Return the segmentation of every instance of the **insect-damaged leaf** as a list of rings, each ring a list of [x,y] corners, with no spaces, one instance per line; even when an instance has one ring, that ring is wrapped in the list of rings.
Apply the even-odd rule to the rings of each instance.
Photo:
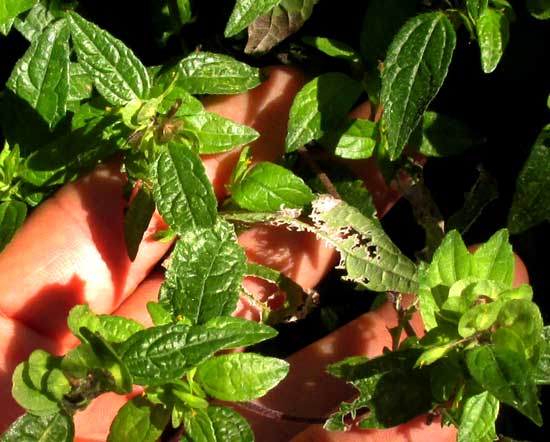
[[[328,196],[324,196],[312,202],[313,210],[311,217],[315,225],[319,230],[318,235],[338,250],[342,256],[340,266],[346,269],[347,273],[346,278],[361,284],[374,291],[396,291],[406,293],[417,293],[418,288],[417,271],[416,265],[401,253],[385,233],[377,220],[368,218],[363,215],[355,208],[341,201]]]
[[[456,42],[456,36],[453,26],[445,14],[438,12],[420,14],[411,19],[402,27],[394,38],[389,48],[382,75],[381,101],[384,107],[384,113],[382,119],[382,128],[387,138],[387,149],[391,159],[395,159],[401,154],[410,136],[420,121],[427,107],[439,90],[447,74]]]

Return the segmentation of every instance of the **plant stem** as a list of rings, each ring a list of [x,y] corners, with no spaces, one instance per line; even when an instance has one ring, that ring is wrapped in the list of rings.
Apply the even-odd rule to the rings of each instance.
[[[302,157],[317,176],[329,194],[334,197],[338,199],[342,199],[334,185],[326,173],[322,171],[320,167],[317,163],[309,153],[305,147],[299,147],[298,151]]]
[[[307,417],[290,415],[277,410],[275,410],[255,402],[246,402],[244,403],[239,403],[238,406],[239,407],[258,415],[271,420],[280,421],[286,421],[310,424],[325,424],[326,418],[322,417]]]

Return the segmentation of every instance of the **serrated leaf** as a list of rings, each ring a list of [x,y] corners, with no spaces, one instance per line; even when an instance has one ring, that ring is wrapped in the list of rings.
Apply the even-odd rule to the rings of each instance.
[[[155,205],[151,191],[143,182],[130,204],[124,218],[124,236],[129,259],[133,262],[137,255],[143,236],[147,229],[152,216],[155,210]]]
[[[260,162],[254,166],[238,181],[231,186],[232,197],[238,205],[252,211],[275,211],[280,210],[282,206],[289,208],[300,208],[309,203],[313,200],[314,196],[310,188],[306,185],[302,179],[290,171],[276,164],[268,162]]]
[[[170,411],[161,405],[156,405],[151,403],[144,397],[138,396],[127,402],[119,411],[111,425],[107,441],[110,442],[127,441],[138,442],[155,442],[162,434],[169,420]]]
[[[499,400],[515,408],[538,425],[542,426],[542,419],[538,405],[537,389],[532,377],[527,374],[531,372],[523,354],[494,346],[485,345],[466,352],[466,363],[471,374],[476,381]]]
[[[341,255],[340,267],[345,268],[347,273],[345,278],[358,283],[371,290],[378,291],[396,291],[404,293],[418,293],[418,280],[417,269],[414,263],[405,257],[385,233],[377,220],[368,218],[362,215],[359,210],[343,202],[330,197],[324,196],[312,203],[313,209],[311,217],[315,225],[320,231],[318,235],[339,251]]]
[[[235,310],[239,295],[240,284],[246,270],[246,257],[243,249],[237,243],[233,225],[219,219],[212,229],[189,230],[182,235],[172,252],[165,282],[162,286],[159,297],[161,304],[169,306],[174,316],[181,315],[195,324],[203,323],[213,318],[224,315],[230,315]]]
[[[217,218],[217,201],[199,156],[183,145],[178,145],[171,142],[159,156],[152,169],[153,177],[156,182],[153,189],[153,194],[158,210],[172,229],[179,233],[183,233],[190,228],[196,229],[212,227],[215,223]]]
[[[288,374],[289,366],[287,362],[280,359],[258,355],[253,353],[232,353],[211,358],[198,366],[196,376],[201,385],[208,394],[217,399],[235,402],[245,402],[261,397],[274,387]]]
[[[550,126],[545,126],[537,138],[525,163],[516,181],[516,187],[511,208],[508,217],[508,227],[512,233],[517,234],[545,220],[550,220]]]
[[[226,55],[209,52],[194,52],[179,62],[175,69],[178,74],[177,85],[188,91],[190,94],[232,94],[244,92],[257,86],[261,83],[259,69],[238,61],[231,57]]]
[[[198,150],[200,154],[212,154],[226,151],[241,145],[247,144],[257,139],[260,135],[256,130],[250,127],[236,123],[231,120],[210,112],[202,112],[192,115],[182,117],[184,134],[190,134],[196,141],[198,145]]]
[[[541,20],[545,20],[550,19],[550,0],[526,0],[526,4],[529,11],[534,17]]]
[[[311,141],[320,139],[325,133],[335,128],[342,122],[362,91],[361,84],[342,73],[330,72],[319,76],[309,82],[297,93],[292,104],[289,117],[288,130],[285,143],[287,152],[292,152]]]
[[[3,23],[13,18],[31,8],[37,0],[3,0],[0,6],[0,23]]]
[[[496,438],[495,423],[499,409],[499,401],[492,395],[486,391],[470,397],[464,403],[458,429],[458,433],[457,442],[468,442],[472,441],[481,442],[493,442]]]
[[[232,409],[227,407],[213,406],[208,406],[207,412],[211,420],[217,442],[254,442],[254,435],[247,421],[242,416]]]
[[[227,23],[224,32],[224,36],[227,38],[232,37],[244,29],[256,19],[265,14],[278,4],[282,0],[236,0],[235,6]]]
[[[381,101],[384,108],[381,125],[387,137],[387,149],[391,160],[399,157],[414,130],[420,121],[426,109],[441,87],[447,74],[456,42],[455,30],[446,15],[440,12],[432,12],[419,15],[411,19],[402,27],[394,38],[389,48],[382,75]]]
[[[314,7],[318,0],[283,0],[269,12],[253,21],[248,28],[248,40],[244,52],[250,54],[267,52],[279,43],[300,29],[304,23],[308,20],[312,13]]]
[[[481,62],[482,68],[485,73],[490,73],[495,70],[501,58],[508,43],[509,37],[509,20],[505,13],[499,10],[491,8],[486,8],[479,17],[476,23],[476,28],[481,55]]]
[[[123,360],[133,376],[135,382],[144,385],[158,384],[182,377],[186,371],[199,364],[219,350],[229,349],[252,344],[272,337],[277,333],[273,329],[267,326],[243,319],[228,317],[219,317],[203,325],[190,326],[179,324],[173,324],[145,329],[135,334],[120,346],[120,352]]]
[[[329,149],[336,155],[342,158],[351,159],[365,159],[371,157],[374,151],[378,134],[378,125],[372,121],[361,119],[356,119],[347,121],[335,130],[329,132],[319,140],[320,144]]]
[[[73,442],[74,434],[74,426],[72,418],[62,413],[52,414],[45,416],[37,416],[27,413],[15,421],[3,435],[1,441],[6,442]]]
[[[370,0],[368,4],[366,12],[361,29],[360,40],[360,48],[362,56],[367,60],[371,67],[377,66],[380,61],[386,59],[386,52],[394,36],[405,23],[407,20],[415,15],[420,1],[416,0]]]
[[[491,236],[491,238],[477,249],[472,258],[472,275],[482,279],[494,280],[502,283],[511,288],[514,276],[515,259],[511,244],[508,239],[508,231],[505,229],[501,229]]]
[[[23,223],[27,214],[27,206],[25,203],[17,201],[10,201],[6,202],[0,203],[0,253],[10,241],[15,233]]]
[[[147,98],[151,86],[147,70],[136,56],[124,43],[93,23],[86,20],[78,14],[72,12],[68,14],[70,24],[72,41],[80,63],[84,70],[93,78],[94,84],[101,95],[111,103],[115,105],[123,105],[136,98]]]
[[[29,48],[15,66],[6,85],[20,97],[26,101],[46,120],[50,127],[54,127],[66,113],[69,88],[69,30],[65,20],[60,20],[48,26],[32,43]]]

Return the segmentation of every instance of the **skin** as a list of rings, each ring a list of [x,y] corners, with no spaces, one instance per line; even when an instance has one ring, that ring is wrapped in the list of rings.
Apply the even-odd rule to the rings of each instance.
[[[85,178],[66,186],[36,210],[0,257],[0,395],[10,411],[0,416],[0,432],[21,412],[9,394],[11,371],[37,347],[60,355],[77,343],[68,333],[65,323],[68,310],[77,303],[87,302],[96,313],[112,313],[136,319],[146,326],[152,325],[145,308],[147,301],[156,300],[163,273],[155,273],[142,282],[171,244],[153,242],[151,235],[165,226],[160,216],[153,219],[134,263],[127,259],[122,235],[123,188],[124,178],[118,171],[118,164],[114,162],[100,167]],[[264,404],[291,414],[317,416],[326,414],[352,393],[349,388],[324,373],[324,365],[353,354],[378,355],[389,342],[387,328],[395,324],[395,313],[387,304],[374,312],[368,313],[289,358],[291,372],[288,378],[262,400]],[[263,136],[252,145],[254,161],[275,160],[282,154],[288,113],[293,97],[307,79],[301,72],[287,68],[267,69],[268,80],[255,90],[236,96],[205,99],[207,109],[256,128]],[[249,260],[278,269],[306,288],[314,287],[335,263],[336,253],[309,234],[258,225],[240,235],[239,242],[245,249]],[[89,408],[75,415],[76,442],[104,442],[112,418],[129,397],[108,393],[97,398]],[[243,413],[247,415],[259,441],[266,442],[286,440],[349,441],[350,433],[326,433],[320,427],[270,421]],[[435,425],[427,427],[420,418],[389,432],[377,431],[354,434],[354,442],[386,440],[411,440],[392,438],[399,434],[415,435],[415,440],[451,440],[448,432]],[[206,170],[220,201],[227,195],[226,185],[238,156],[239,148],[224,154],[203,157]],[[372,192],[380,216],[388,210],[399,195],[386,186],[371,162],[360,162],[352,166],[364,179]],[[273,286],[248,277],[244,285],[262,301],[272,294]],[[257,320],[257,311],[242,301],[235,314]],[[370,105],[363,105],[353,116],[371,118]],[[315,388],[315,401],[311,400],[311,390]],[[415,324],[420,332],[421,326],[417,317]]]

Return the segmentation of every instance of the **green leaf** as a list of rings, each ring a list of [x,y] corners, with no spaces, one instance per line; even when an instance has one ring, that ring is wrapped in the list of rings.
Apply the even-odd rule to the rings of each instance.
[[[464,403],[458,429],[458,433],[457,442],[468,442],[472,441],[481,442],[493,442],[496,438],[495,423],[499,409],[499,401],[492,395],[486,391],[470,397]]]
[[[342,42],[337,40],[324,37],[304,37],[302,41],[331,57],[342,59],[352,63],[356,63],[360,61],[360,56],[353,48]]]
[[[501,229],[491,236],[491,238],[478,249],[474,254],[472,260],[472,275],[482,279],[492,280],[500,282],[511,288],[514,275],[515,259],[512,247],[508,240],[508,231],[505,229]]]
[[[487,0],[466,0],[466,4],[467,10],[472,19],[476,22],[479,18],[485,11],[488,7],[489,1]]]
[[[372,121],[361,119],[355,119],[347,121],[335,130],[329,132],[323,137],[319,141],[321,145],[330,150],[337,156],[348,159],[366,159],[373,155],[378,134],[378,125]]]
[[[69,314],[67,322],[70,329],[80,340],[85,342],[86,338],[81,333],[81,328],[85,327],[92,332],[98,333],[106,340],[112,343],[122,343],[135,333],[145,328],[136,321],[132,319],[113,315],[97,315],[91,311],[87,305],[82,305],[78,305],[72,308]]]
[[[235,6],[228,21],[224,31],[224,35],[226,38],[234,36],[244,29],[259,17],[267,13],[282,0],[236,0]]]
[[[202,112],[197,114],[182,117],[184,134],[190,134],[196,141],[198,145],[198,151],[202,154],[212,154],[226,151],[238,146],[249,143],[255,140],[259,137],[259,133],[250,127],[236,123],[231,120],[210,112]]]
[[[169,420],[170,412],[161,405],[154,405],[142,396],[137,396],[127,402],[119,411],[111,425],[107,442],[127,441],[138,442],[155,442],[162,434]]]
[[[41,383],[35,384],[30,377],[29,372],[30,371],[29,362],[22,362],[15,369],[12,376],[12,387],[11,394],[18,404],[33,414],[39,416],[51,415],[59,411],[60,409],[57,399],[53,397],[44,390]],[[49,374],[44,368],[43,377],[45,381]],[[66,384],[68,387],[67,393],[71,389],[67,379],[65,378]]]
[[[476,381],[499,400],[515,408],[538,425],[542,426],[542,419],[538,405],[537,389],[532,377],[528,375],[530,371],[528,364],[523,354],[495,346],[485,345],[466,352],[466,363],[471,374]]]
[[[37,0],[3,0],[0,6],[0,23],[3,23],[32,8],[32,7]]]
[[[8,80],[7,85],[11,90],[26,101],[46,120],[50,127],[54,127],[66,113],[69,88],[69,30],[64,20],[59,20],[49,26],[36,38],[23,56],[16,64]]]
[[[146,305],[149,314],[155,326],[164,325],[172,323],[172,316],[170,312],[157,302],[149,301]]]
[[[487,8],[483,10],[476,23],[476,28],[481,55],[481,62],[482,68],[485,73],[490,73],[495,70],[501,58],[508,43],[509,37],[509,20],[506,14],[499,10],[491,8]]]
[[[183,425],[185,429],[185,432],[182,439],[183,442],[222,442],[217,440],[213,424],[208,414],[205,410],[197,409],[184,412],[183,417]]]
[[[16,19],[12,18],[0,23],[0,33],[5,36],[7,36],[11,30],[13,24],[15,20]]]
[[[59,0],[40,0],[35,3],[33,7],[24,18],[16,18],[14,22],[14,27],[31,43],[35,35],[41,34],[45,27],[57,18],[61,17],[59,9]]]
[[[532,148],[531,152],[518,177],[516,183],[516,188],[511,208],[508,217],[508,227],[512,233],[517,234],[545,220],[550,220],[550,125],[543,128]]]
[[[3,435],[1,441],[6,442],[72,442],[74,437],[74,426],[72,418],[62,413],[52,414],[45,416],[37,416],[27,413],[15,421]]]
[[[315,5],[319,0],[281,0],[271,11],[266,14],[259,17],[250,24],[248,28],[248,40],[245,49],[245,53],[249,54],[262,53],[267,52],[279,43],[300,29],[304,23],[308,20],[312,13]]]
[[[188,370],[199,364],[219,350],[228,349],[249,345],[271,338],[276,334],[275,330],[267,326],[243,319],[228,317],[218,317],[203,325],[190,326],[179,324],[159,326],[143,330],[135,334],[120,346],[120,351],[123,360],[133,376],[136,383],[144,385],[161,383],[182,377]]]
[[[387,135],[387,149],[391,160],[398,158],[408,142],[410,136],[420,121],[426,109],[441,87],[446,76],[450,64],[456,41],[455,31],[449,19],[441,12],[433,12],[419,15],[410,20],[402,27],[394,38],[389,48],[382,75],[381,101],[384,107],[384,113],[382,117],[382,129]]]
[[[152,216],[155,210],[155,205],[151,191],[147,185],[142,183],[130,204],[124,218],[124,236],[129,258],[132,262],[137,255],[143,236],[147,229]]]
[[[550,19],[550,0],[527,0],[526,2],[529,12],[536,18],[541,20],[545,20]]]
[[[424,113],[422,121],[422,129],[420,133],[420,140],[414,139],[415,135],[413,134],[411,140],[412,143],[419,146],[418,151],[426,156],[439,157],[444,157],[457,155],[481,142],[481,138],[476,133],[463,123],[451,117],[436,112],[428,111]]]
[[[458,324],[458,333],[464,338],[474,335],[477,332],[487,330],[495,323],[503,304],[499,302],[488,302],[490,303],[476,305],[471,308],[462,315]]]
[[[75,62],[69,64],[70,86],[67,101],[70,102],[78,102],[90,98],[92,94],[93,84],[92,78],[86,72],[79,63],[73,63]]]
[[[345,279],[351,280],[360,284],[371,290],[378,291],[396,291],[404,293],[418,293],[418,276],[415,264],[402,254],[385,233],[377,220],[365,217],[355,208],[341,201],[328,196],[324,196],[313,202],[313,211],[311,217],[315,226],[320,230],[317,234],[340,252],[341,256],[340,267],[345,268],[347,272]]]
[[[545,326],[541,334],[541,345],[539,359],[534,370],[533,377],[536,384],[541,385],[550,385],[550,326]]]
[[[274,387],[288,374],[289,366],[287,362],[280,359],[258,355],[253,353],[232,353],[211,358],[198,366],[196,376],[201,385],[208,394],[217,399],[235,402],[245,402],[261,397]]]
[[[231,408],[218,406],[208,406],[207,412],[211,420],[216,438],[217,442],[254,442],[254,435],[247,421],[239,414]]]
[[[153,189],[153,194],[158,210],[170,227],[178,233],[182,233],[191,228],[196,229],[211,227],[215,224],[217,217],[217,201],[201,160],[197,155],[185,146],[170,143],[165,151],[161,153],[152,170],[156,183]]]
[[[72,39],[79,62],[85,71],[93,78],[94,84],[101,95],[111,103],[115,105],[123,105],[136,98],[146,98],[150,88],[150,80],[147,70],[133,53],[124,43],[96,25],[86,20],[74,12],[68,13]]]
[[[238,61],[229,56],[210,52],[194,52],[179,62],[175,69],[178,74],[177,85],[188,91],[190,94],[233,94],[243,92],[254,88],[260,84],[260,80],[259,69]]]
[[[333,72],[320,75],[306,84],[295,97],[290,111],[287,136],[286,137],[286,152],[292,152],[309,142],[320,139],[325,133],[337,127],[344,119],[346,115],[362,92],[362,87],[359,83],[342,73]]]
[[[169,268],[166,274],[166,279],[160,291],[159,300],[164,306],[168,306],[175,316],[181,315],[195,324],[206,322],[213,318],[224,315],[230,315],[235,310],[239,295],[241,282],[244,276],[246,265],[246,257],[244,251],[237,243],[237,239],[232,225],[221,219],[210,229],[189,230],[184,233],[176,244],[175,248],[171,255]]]
[[[18,201],[7,201],[9,202],[0,203],[0,253],[10,241],[15,233],[23,223],[27,214],[27,205]]]
[[[300,208],[309,203],[313,200],[314,196],[310,188],[305,184],[303,180],[289,170],[271,162],[260,162],[254,166],[238,181],[231,186],[232,197],[238,205],[252,211],[275,211],[279,210],[283,207],[288,208]]]
[[[370,0],[368,4],[365,16],[363,22],[360,35],[360,47],[362,56],[367,60],[371,67],[377,66],[380,61],[386,59],[386,52],[393,38],[408,19],[415,15],[420,1],[416,0]]]

